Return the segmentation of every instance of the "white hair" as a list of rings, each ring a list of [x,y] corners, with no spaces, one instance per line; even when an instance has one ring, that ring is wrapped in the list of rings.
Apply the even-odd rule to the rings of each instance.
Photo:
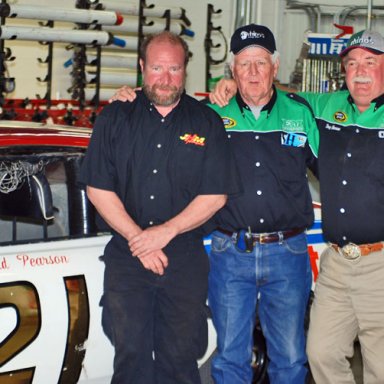
[[[280,57],[280,54],[276,49],[272,55],[271,53],[271,59],[273,64],[274,64],[278,61]],[[234,64],[234,60],[236,55],[234,55],[231,51],[230,53],[230,65],[232,66]]]

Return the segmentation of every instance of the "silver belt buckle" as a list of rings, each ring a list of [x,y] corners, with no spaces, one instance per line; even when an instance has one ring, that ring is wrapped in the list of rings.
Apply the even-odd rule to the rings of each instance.
[[[347,259],[347,260],[356,261],[361,257],[361,250],[359,246],[353,243],[349,243],[343,246],[344,247],[339,248],[343,257]]]

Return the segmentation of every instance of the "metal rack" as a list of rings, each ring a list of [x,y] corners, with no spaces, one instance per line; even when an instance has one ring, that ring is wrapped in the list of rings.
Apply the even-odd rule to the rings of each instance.
[[[221,9],[215,10],[211,4],[208,4],[207,9],[207,30],[204,43],[205,53],[206,58],[205,73],[205,91],[208,92],[213,89],[215,82],[219,79],[213,79],[211,75],[211,66],[220,64],[225,62],[227,58],[227,53],[228,49],[227,45],[227,41],[221,30],[221,26],[214,26],[212,22],[213,16],[221,13],[223,11]],[[217,48],[221,46],[221,44],[214,44],[212,37],[213,33],[219,33],[222,38],[224,42],[224,54],[222,58],[218,59],[214,59],[212,56],[212,48]]]
[[[291,76],[289,87],[305,92],[314,92],[318,93],[327,92],[333,92],[342,88],[344,84],[344,75],[340,61],[339,54],[345,46],[350,35],[336,36],[328,34],[308,34],[304,40],[299,57],[296,61],[295,69]]]

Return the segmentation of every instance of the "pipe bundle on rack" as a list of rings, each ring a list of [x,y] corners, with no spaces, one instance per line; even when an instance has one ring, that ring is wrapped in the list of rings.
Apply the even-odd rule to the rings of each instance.
[[[137,37],[138,36],[119,35],[114,37],[119,40],[120,44],[118,46],[114,46],[111,48],[119,48],[124,50],[125,51],[136,52],[138,51],[138,47],[139,41]]]
[[[100,83],[104,86],[108,86],[119,87],[123,85],[128,85],[132,87],[136,87],[137,76],[136,72],[132,73],[122,72],[109,72],[101,71],[100,76]],[[86,74],[86,79],[87,83],[92,84],[94,83],[94,78],[95,74],[88,72]]]
[[[151,19],[146,19],[146,24],[142,26],[143,34],[145,35],[153,33],[157,33],[162,31],[168,28],[172,32],[179,35],[184,35],[192,37],[194,36],[194,32],[186,27],[182,24],[178,22],[172,20],[167,27],[167,21],[163,18]],[[111,32],[124,33],[137,33],[138,19],[133,17],[129,18],[125,17],[123,22],[117,26],[103,26],[103,30]]]
[[[100,88],[99,93],[99,97],[100,101],[107,101],[116,93],[116,89],[115,87],[113,88]],[[94,100],[95,93],[95,89],[93,88],[85,88],[84,90],[84,94],[85,100],[90,101]]]
[[[113,36],[112,34],[105,31],[77,30],[70,30],[61,28],[35,27],[7,26],[0,26],[0,39],[7,40],[12,40],[16,39],[21,40],[35,41],[52,42],[64,42],[78,44],[103,45],[108,45],[112,44],[124,47],[125,42],[124,41]]]
[[[164,7],[156,5],[156,8],[148,7],[143,9],[143,17],[164,17],[169,10],[170,13],[170,17],[174,19],[183,19],[185,16],[185,12],[182,8],[178,7]],[[114,0],[106,0],[101,6],[106,10],[111,10],[125,14],[129,15],[138,16],[140,15],[140,6],[137,4],[130,4],[126,2],[128,1],[121,2]]]
[[[127,69],[136,70],[137,66],[137,54],[128,56],[110,55],[103,53],[100,59],[101,63],[101,67],[122,68]],[[95,55],[87,54],[87,63],[90,65],[97,65],[97,56]]]
[[[36,6],[2,3],[0,6],[0,16],[3,17],[19,18],[40,20],[63,21],[77,23],[111,25],[120,25],[123,21],[122,15],[113,11],[108,11],[92,10],[78,9],[58,8],[43,6]]]
[[[97,106],[100,100],[106,100],[112,96],[117,86],[127,84],[134,88],[139,83],[138,68],[138,51],[140,42],[146,35],[168,30],[176,34],[193,37],[195,33],[188,28],[191,24],[187,17],[183,8],[178,7],[146,6],[145,1],[141,1],[137,4],[132,4],[133,0],[113,0],[86,1],[92,9],[84,9],[89,7],[77,0],[75,9],[61,7],[9,4],[5,0],[0,3],[0,16],[3,21],[0,26],[0,44],[4,40],[15,40],[38,41],[49,43],[49,65],[52,65],[52,43],[57,42],[73,44],[74,53],[72,57],[64,63],[64,67],[74,66],[71,72],[71,86],[68,91],[73,99],[78,101],[80,106],[84,108],[85,100],[91,100]],[[6,18],[41,20],[48,20],[47,25],[34,27],[9,25],[4,24]],[[57,21],[77,24],[75,29],[58,28],[53,24]],[[49,85],[47,95],[51,94]]]

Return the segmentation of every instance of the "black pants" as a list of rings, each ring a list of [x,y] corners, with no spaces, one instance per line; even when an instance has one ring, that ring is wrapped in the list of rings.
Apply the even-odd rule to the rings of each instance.
[[[205,305],[207,292],[208,261],[202,242],[188,238],[181,241],[176,241],[167,247],[165,251],[169,259],[169,265],[162,277],[144,269],[138,259],[126,254],[124,258],[117,258],[106,256],[105,289],[103,300],[103,323],[106,334],[110,337],[115,349],[113,384],[201,384],[196,360],[204,354],[207,344],[207,322]]]

